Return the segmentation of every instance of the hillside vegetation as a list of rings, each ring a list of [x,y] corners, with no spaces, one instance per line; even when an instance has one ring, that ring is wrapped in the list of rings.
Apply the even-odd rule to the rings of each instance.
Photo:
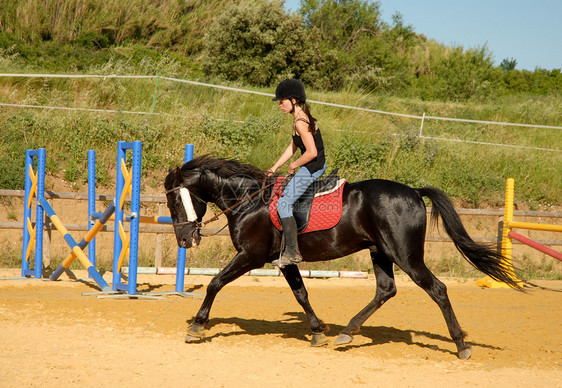
[[[391,27],[380,20],[380,3],[357,1],[303,1],[300,15],[286,13],[280,1],[107,1],[103,3],[59,0],[11,2],[0,0],[0,73],[44,73],[158,75],[201,81],[272,93],[278,80],[291,75],[303,79],[310,99],[404,114],[448,117],[490,121],[562,126],[561,70],[517,71],[509,61],[495,68],[486,48],[465,50],[461,47],[446,47],[417,34],[397,14]],[[143,140],[144,184],[160,187],[168,167],[181,163],[185,143],[194,143],[197,154],[212,153],[219,157],[233,157],[265,169],[271,165],[288,141],[290,121],[269,97],[154,79],[72,79],[1,77],[0,82],[0,103],[112,110],[116,113],[0,107],[0,164],[0,188],[22,188],[24,149],[46,147],[48,173],[73,183],[79,191],[86,177],[86,150],[95,149],[98,154],[98,174],[101,184],[112,185],[110,171],[114,170],[116,141]],[[480,143],[447,142],[418,137],[420,120],[313,104],[327,147],[329,168],[340,167],[342,175],[350,181],[377,177],[396,180],[415,186],[432,185],[443,189],[465,207],[502,206],[506,177],[516,178],[517,199],[535,209],[562,205],[562,152],[492,146],[481,142],[560,150],[562,130],[424,120],[424,136],[467,140]],[[347,14],[359,15],[348,25],[330,25],[327,21],[344,20]],[[154,113],[149,115],[132,114],[128,111]]]

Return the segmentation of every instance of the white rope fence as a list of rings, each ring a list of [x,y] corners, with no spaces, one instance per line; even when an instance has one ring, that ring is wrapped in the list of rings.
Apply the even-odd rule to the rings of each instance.
[[[562,152],[562,149],[555,149],[494,143],[426,136],[422,136],[424,120],[434,120],[460,122],[475,124],[495,125],[547,129],[562,130],[562,126],[552,126],[532,124],[501,122],[432,116],[403,114],[347,105],[311,100],[307,100],[312,103],[346,109],[356,110],[373,113],[421,120],[420,130],[418,136],[421,138],[442,141],[465,143],[482,145],[555,152]],[[262,96],[273,97],[273,94],[244,89],[170,77],[147,75],[99,75],[51,74],[35,74],[1,73],[0,77],[49,78],[65,78],[69,79],[94,78],[106,80],[109,79],[143,79],[166,80],[172,82],[183,83],[198,86],[207,87],[236,92],[243,93],[253,94]],[[52,109],[81,111],[105,113],[115,113],[149,115],[158,115],[183,118],[191,118],[194,116],[187,116],[162,113],[135,111],[64,107],[18,104],[0,103],[0,106],[13,107],[43,109]],[[365,131],[355,131],[359,132],[369,133]],[[233,120],[233,122],[243,122]]]

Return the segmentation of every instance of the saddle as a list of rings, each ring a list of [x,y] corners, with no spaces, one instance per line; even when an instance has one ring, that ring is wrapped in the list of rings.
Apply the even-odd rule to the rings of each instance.
[[[327,176],[321,180],[315,181],[295,203],[293,206],[293,214],[297,224],[298,233],[305,233],[320,230],[328,229],[336,225],[341,217],[342,209],[342,200],[343,188],[346,181],[337,175],[339,169],[335,169]],[[281,231],[281,226],[277,212],[277,203],[284,188],[282,185],[284,178],[280,177],[274,187],[269,207],[270,217],[276,227]]]

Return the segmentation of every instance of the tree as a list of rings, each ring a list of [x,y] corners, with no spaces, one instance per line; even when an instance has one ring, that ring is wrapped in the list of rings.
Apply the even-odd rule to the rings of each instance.
[[[504,58],[501,63],[500,66],[501,69],[505,71],[507,71],[514,70],[517,64],[517,60],[512,58],[508,59],[509,58]]]
[[[378,1],[373,2],[362,0],[302,0],[299,12],[303,16],[305,25],[309,28],[318,28],[322,37],[323,41],[336,48],[340,49],[350,48],[361,34],[374,35],[382,28],[380,5]]]
[[[295,77],[310,85],[315,83],[321,77],[317,69],[325,63],[320,56],[317,41],[314,34],[307,31],[303,25],[301,17],[286,14],[283,8],[283,1],[249,0],[229,6],[219,15],[207,33],[202,68],[206,74],[232,81],[241,81],[254,85],[267,86],[277,82],[282,78]]]

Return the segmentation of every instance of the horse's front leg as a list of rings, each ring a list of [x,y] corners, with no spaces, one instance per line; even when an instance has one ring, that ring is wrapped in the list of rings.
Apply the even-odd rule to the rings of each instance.
[[[248,255],[243,250],[233,258],[229,264],[212,279],[207,288],[205,298],[194,320],[188,327],[185,339],[185,343],[193,342],[197,342],[205,338],[205,326],[209,319],[210,310],[217,294],[224,286],[238,278],[250,270],[257,268],[263,264],[257,263],[249,259]]]
[[[298,302],[303,308],[308,318],[313,335],[311,342],[311,346],[316,347],[327,345],[329,341],[324,332],[330,328],[318,319],[311,306],[308,299],[308,294],[298,268],[297,265],[288,265],[281,269],[284,276],[291,288]]]

